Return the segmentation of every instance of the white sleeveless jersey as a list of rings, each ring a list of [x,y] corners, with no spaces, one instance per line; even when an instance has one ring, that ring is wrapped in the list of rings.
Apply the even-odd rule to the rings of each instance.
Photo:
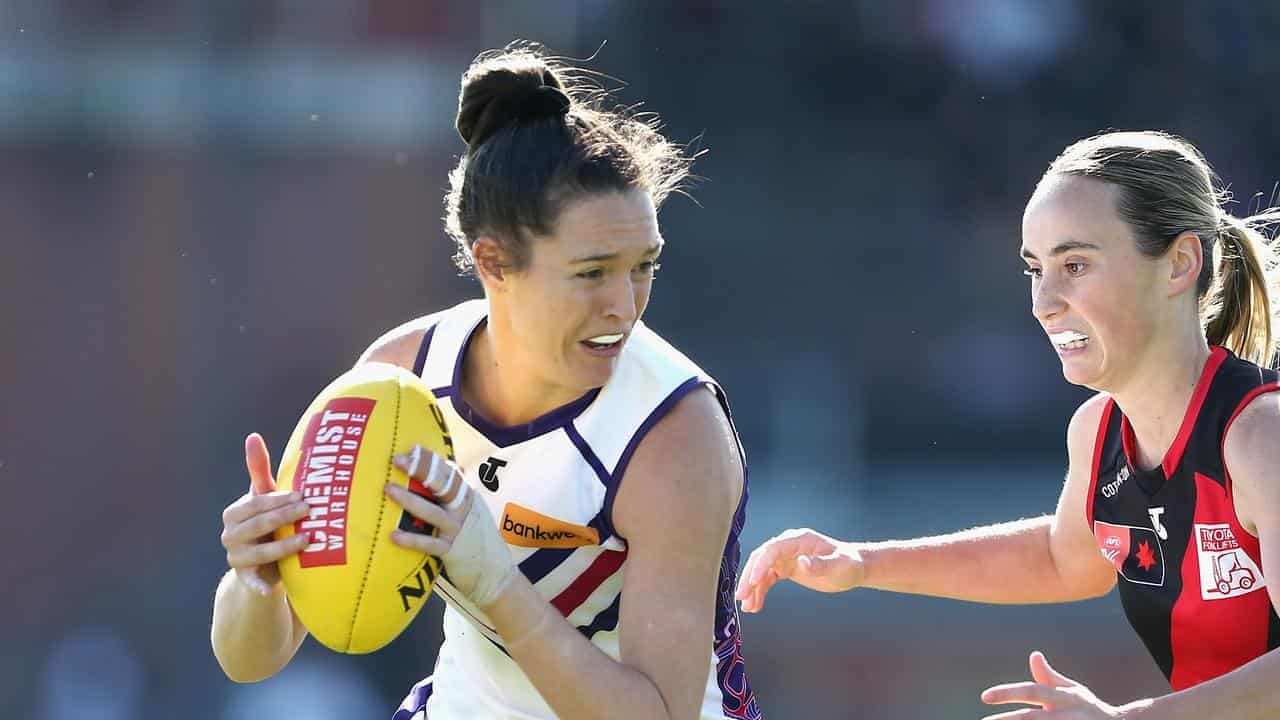
[[[513,427],[498,427],[476,413],[460,395],[461,360],[473,335],[487,318],[487,302],[475,299],[430,317],[414,371],[432,388],[451,434],[457,461],[478,500],[486,502],[518,566],[535,588],[580,632],[610,657],[619,659],[618,620],[628,546],[611,525],[613,501],[631,455],[648,430],[691,390],[711,386],[728,412],[722,391],[709,376],[640,322],[635,325],[608,384],[529,423]],[[433,676],[414,687],[394,718],[445,720],[555,718],[554,713],[508,654],[488,618],[442,575],[433,588],[445,601],[444,637]],[[707,681],[701,718],[759,719],[760,713],[746,676],[733,593],[739,559],[738,537],[744,520],[747,495],[745,483],[722,560],[713,637],[707,637]]]

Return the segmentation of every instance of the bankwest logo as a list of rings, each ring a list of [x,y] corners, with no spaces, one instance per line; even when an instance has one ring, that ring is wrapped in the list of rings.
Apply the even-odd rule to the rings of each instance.
[[[570,548],[599,544],[599,533],[593,528],[571,524],[542,514],[514,503],[508,503],[504,509],[501,525],[501,534],[508,544],[523,547],[554,548]]]

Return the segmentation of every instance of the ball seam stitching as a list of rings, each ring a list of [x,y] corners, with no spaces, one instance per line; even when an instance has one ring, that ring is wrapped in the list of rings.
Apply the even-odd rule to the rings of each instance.
[[[359,612],[364,600],[367,581],[373,565],[378,545],[377,540],[381,535],[382,522],[388,500],[384,497],[379,505],[378,519],[375,525],[375,530],[368,563],[366,565],[359,589],[351,623],[351,634],[347,641],[347,649],[350,650]],[[404,388],[397,377],[396,407],[394,414],[391,449],[394,454],[398,441],[398,431],[401,401]],[[384,478],[384,486],[391,476],[391,465],[388,461],[386,474]]]

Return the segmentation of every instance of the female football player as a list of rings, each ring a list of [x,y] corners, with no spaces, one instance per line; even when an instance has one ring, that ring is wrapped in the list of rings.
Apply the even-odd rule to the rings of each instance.
[[[446,218],[460,267],[479,278],[485,297],[414,320],[381,336],[359,360],[389,362],[414,370],[433,390],[452,436],[458,465],[469,489],[459,508],[436,504],[391,485],[386,492],[410,513],[439,529],[435,537],[396,530],[393,542],[441,557],[446,571],[434,587],[445,600],[444,641],[432,676],[413,688],[394,717],[457,720],[468,718],[760,718],[745,677],[733,593],[747,495],[745,465],[723,394],[711,378],[641,322],[663,244],[655,211],[687,174],[689,159],[646,122],[601,107],[600,99],[534,47],[516,47],[480,56],[463,76],[456,126],[468,148],[451,176]],[[275,491],[262,438],[252,434],[245,445],[252,490],[225,509],[223,539],[230,567],[216,594],[211,642],[228,676],[245,682],[270,677],[288,663],[306,634],[279,587],[276,562],[301,548],[306,539],[270,540],[271,531],[306,514],[298,497]],[[396,463],[419,480],[427,479],[420,452]]]
[[[1115,707],[1053,669],[1038,651],[1029,657],[1032,681],[995,686],[982,693],[984,702],[1038,705],[992,718],[1214,718],[1225,720],[1280,716],[1280,590],[1264,580],[1264,559],[1280,558],[1280,392],[1277,372],[1265,367],[1274,359],[1272,254],[1258,228],[1278,218],[1273,214],[1238,220],[1226,211],[1214,174],[1199,151],[1184,140],[1157,131],[1102,134],[1073,144],[1054,161],[1034,191],[1024,214],[1021,251],[1030,278],[1032,311],[1058,354],[1067,381],[1099,391],[1076,411],[1067,430],[1069,469],[1056,514],[930,538],[880,543],[840,542],[809,529],[789,530],[765,543],[750,556],[736,594],[745,611],[760,611],[769,588],[784,578],[827,593],[865,587],[996,603],[1045,603],[1102,596],[1118,583],[1125,613],[1169,681],[1174,693]]]

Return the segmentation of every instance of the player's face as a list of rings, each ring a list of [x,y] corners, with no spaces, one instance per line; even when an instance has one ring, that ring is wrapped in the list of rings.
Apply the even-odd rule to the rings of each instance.
[[[508,306],[512,330],[533,370],[551,384],[582,392],[606,384],[633,329],[646,307],[662,244],[653,203],[647,192],[595,194],[569,203],[561,213],[553,236],[532,239],[529,267],[512,277]]]
[[[1023,217],[1021,253],[1030,276],[1032,311],[1061,360],[1064,376],[1069,382],[1099,390],[1114,390],[1127,382],[1145,354],[1150,351],[1161,311],[1157,264],[1138,252],[1131,230],[1115,211],[1115,187],[1098,181],[1076,177],[1058,177],[1042,183],[1028,205]]]

